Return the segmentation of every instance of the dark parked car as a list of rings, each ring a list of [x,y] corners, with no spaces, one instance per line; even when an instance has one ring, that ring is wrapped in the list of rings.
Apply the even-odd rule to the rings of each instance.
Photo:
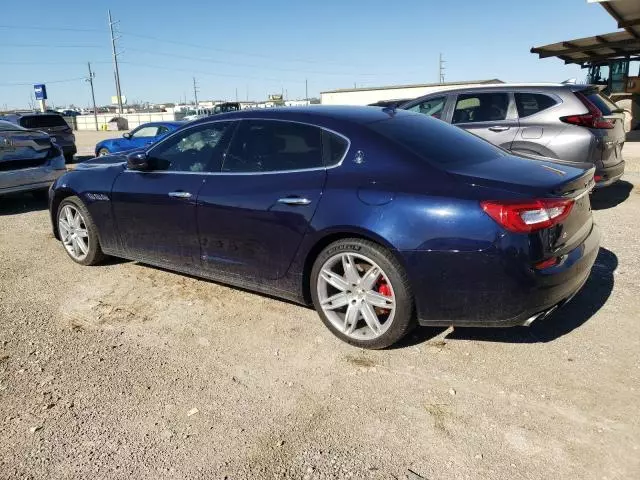
[[[602,187],[612,184],[623,175],[625,163],[622,157],[622,150],[625,139],[624,112],[594,86],[569,84],[519,85],[497,84],[434,92],[402,104],[401,108],[435,117],[460,127],[514,153],[549,157],[578,163],[585,162],[593,164],[596,168],[595,176],[597,187]]]
[[[520,158],[441,121],[410,112],[369,107],[295,107],[227,113],[186,125],[145,151],[91,159],[57,180],[50,192],[50,210],[54,233],[74,261],[84,265],[98,264],[107,254],[122,257],[314,305],[325,325],[342,340],[367,348],[387,347],[402,338],[416,321],[424,325],[504,326],[529,324],[570,299],[584,285],[599,249],[599,233],[593,221],[588,192],[592,189],[594,168],[585,170],[557,163]]]
[[[59,113],[39,113],[22,113],[10,114],[0,117],[0,120],[5,120],[31,130],[39,130],[45,132],[50,136],[52,141],[59,145],[63,151],[66,161],[70,163],[77,152],[75,141],[75,137],[71,128]]]
[[[66,171],[64,157],[59,147],[53,143],[47,134],[39,131],[29,130],[7,121],[0,121],[0,194],[28,191],[37,193],[44,192],[49,188],[53,181]]]

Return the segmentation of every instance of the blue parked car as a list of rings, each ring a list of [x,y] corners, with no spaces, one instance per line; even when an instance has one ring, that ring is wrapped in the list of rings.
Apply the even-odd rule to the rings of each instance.
[[[103,156],[115,153],[146,148],[182,126],[186,122],[178,121],[167,121],[165,122],[154,122],[143,124],[131,131],[123,134],[121,138],[108,139],[100,141],[95,147],[95,156]]]
[[[585,283],[598,252],[600,236],[592,218],[589,194],[594,185],[594,168],[582,169],[565,163],[515,156],[465,131],[421,114],[385,108],[324,106],[269,109],[228,113],[190,123],[146,150],[92,159],[62,176],[51,188],[49,199],[53,231],[73,260],[86,266],[98,263],[109,254],[313,305],[328,328],[343,341],[365,348],[382,348],[397,342],[415,325],[496,326],[527,325],[568,301]]]

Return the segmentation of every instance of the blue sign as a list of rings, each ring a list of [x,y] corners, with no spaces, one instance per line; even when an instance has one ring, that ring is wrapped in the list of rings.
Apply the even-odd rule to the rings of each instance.
[[[46,86],[43,84],[35,84],[34,87],[34,91],[36,100],[46,100],[47,98]]]

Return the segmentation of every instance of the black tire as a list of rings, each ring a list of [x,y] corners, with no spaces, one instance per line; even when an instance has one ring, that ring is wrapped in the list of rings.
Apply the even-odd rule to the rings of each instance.
[[[65,161],[65,163],[73,163],[74,159],[74,154],[66,154],[64,155]]]
[[[81,200],[76,196],[71,196],[62,200],[58,208],[56,216],[56,222],[58,222],[60,217],[61,212],[65,205],[71,205],[79,211],[83,218],[87,232],[89,242],[87,255],[81,260],[75,258],[65,249],[70,258],[77,263],[87,266],[92,265],[96,265],[102,262],[107,257],[101,250],[96,226],[88,210]]]
[[[109,155],[112,153],[106,148],[102,148],[98,150],[97,155],[98,156],[104,156]]]
[[[332,333],[345,342],[358,347],[369,349],[380,349],[388,347],[399,341],[416,326],[413,295],[409,280],[403,267],[393,254],[379,244],[367,240],[356,238],[347,238],[334,242],[323,249],[316,259],[312,268],[310,282],[312,300],[315,308],[323,322]],[[318,279],[321,268],[328,259],[339,253],[345,253],[349,251],[363,255],[374,261],[384,272],[392,286],[396,302],[396,311],[390,327],[379,337],[369,340],[356,339],[348,336],[336,328],[327,317],[320,306],[318,294]]]

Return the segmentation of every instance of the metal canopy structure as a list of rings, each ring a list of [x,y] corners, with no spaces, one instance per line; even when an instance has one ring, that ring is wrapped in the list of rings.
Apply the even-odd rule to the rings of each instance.
[[[606,34],[560,42],[539,47],[531,48],[531,53],[538,54],[540,58],[556,57],[562,60],[567,64],[579,64],[583,66],[605,64],[615,58],[640,58],[640,0],[613,0],[600,3],[618,23],[618,27],[625,30]]]

